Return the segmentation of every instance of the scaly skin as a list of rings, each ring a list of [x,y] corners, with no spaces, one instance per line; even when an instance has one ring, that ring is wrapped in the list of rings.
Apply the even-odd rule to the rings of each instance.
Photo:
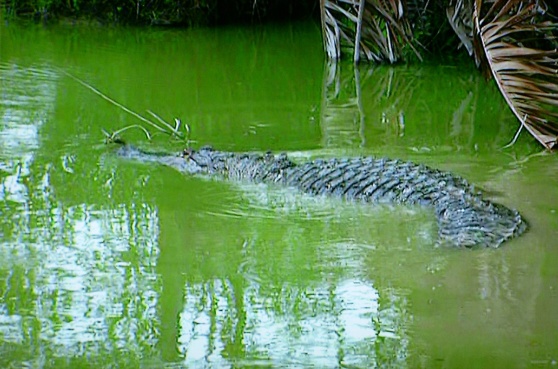
[[[315,195],[325,194],[364,202],[379,203],[416,204],[433,208],[438,220],[440,242],[460,247],[486,246],[496,248],[506,241],[523,233],[528,226],[518,212],[486,200],[463,178],[425,166],[398,160],[367,158],[317,160],[299,164],[292,161],[285,155],[220,152],[207,147],[197,150],[186,150],[180,155],[157,154],[145,152],[129,146],[123,146],[119,151],[119,155],[144,161],[155,162],[170,166],[184,173],[217,176],[225,179],[263,183],[275,183],[297,188],[304,192]]]

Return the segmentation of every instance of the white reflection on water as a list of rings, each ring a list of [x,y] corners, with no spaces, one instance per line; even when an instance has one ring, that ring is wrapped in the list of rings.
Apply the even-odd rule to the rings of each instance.
[[[0,131],[0,153],[4,155],[11,155],[36,150],[39,146],[39,130],[53,111],[56,94],[57,75],[47,69],[37,68],[24,68],[14,64],[0,64],[0,120],[2,129]]]
[[[0,367],[7,365],[41,367],[58,358],[65,362],[80,358],[97,362],[109,361],[115,366],[143,356],[153,356],[158,335],[157,303],[159,292],[159,281],[155,269],[158,256],[158,216],[155,208],[145,205],[118,205],[114,208],[106,209],[83,203],[66,207],[53,193],[51,179],[53,163],[35,163],[35,155],[41,148],[39,131],[53,114],[56,97],[57,76],[46,69],[21,67],[15,64],[0,64],[0,262]]]
[[[42,223],[42,230],[33,228],[13,230],[22,237],[2,241],[0,270],[2,275],[12,272],[3,284],[5,288],[0,304],[0,336],[3,343],[19,344],[32,351],[41,350],[55,357],[81,356],[87,353],[94,356],[121,350],[139,354],[153,349],[157,341],[158,318],[157,314],[158,280],[155,269],[158,253],[156,239],[158,235],[156,211],[152,208],[134,209],[132,213],[124,207],[110,211],[97,210],[84,206],[66,208],[56,208],[45,220],[42,215],[32,214],[33,222]],[[39,325],[29,332],[28,324]],[[135,224],[133,228],[126,225]]]
[[[404,330],[402,319],[405,302],[392,291],[387,290],[381,296],[369,281],[350,278],[342,281],[329,283],[325,281],[314,287],[301,290],[294,286],[285,286],[274,296],[267,295],[265,287],[253,281],[249,282],[240,297],[230,295],[239,292],[230,281],[216,279],[202,284],[186,285],[184,307],[179,319],[178,349],[184,357],[184,366],[190,368],[218,367],[229,368],[238,365],[259,365],[277,367],[306,367],[335,368],[341,366],[368,367],[390,363],[395,367],[405,367],[407,340],[400,336]],[[229,348],[236,343],[244,346],[245,354],[236,357]],[[242,298],[242,303],[238,303],[237,298]]]
[[[21,182],[21,178],[30,174],[30,166],[33,161],[34,153],[39,146],[39,130],[54,109],[54,105],[56,89],[56,75],[47,71],[35,68],[23,68],[15,64],[0,64],[0,155],[1,159],[0,164],[0,200],[7,200],[20,203],[24,203],[28,195],[25,187]]]

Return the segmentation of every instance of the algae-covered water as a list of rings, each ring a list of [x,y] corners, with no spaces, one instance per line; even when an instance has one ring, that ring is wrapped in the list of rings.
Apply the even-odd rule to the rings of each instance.
[[[391,67],[325,64],[319,27],[314,24],[187,30],[138,29],[83,26],[20,26],[6,22],[0,26],[0,368],[284,368],[541,368],[558,367],[558,161],[555,154],[544,153],[525,132],[512,148],[502,149],[514,136],[518,124],[494,86],[465,61]],[[235,184],[188,177],[170,169],[116,158],[114,145],[104,145],[102,129],[110,131],[141,122],[69,77],[66,73],[80,78],[122,104],[149,118],[148,109],[170,122],[177,118],[190,125],[193,148],[209,143],[222,151],[284,151],[296,159],[374,155],[410,160],[457,173],[483,189],[490,199],[518,209],[531,224],[528,233],[496,250],[461,250],[436,247],[436,221],[429,210],[394,206],[367,206],[300,194],[287,189],[259,185]],[[149,149],[179,151],[184,145],[159,134],[150,144],[138,130],[124,132],[123,139]]]

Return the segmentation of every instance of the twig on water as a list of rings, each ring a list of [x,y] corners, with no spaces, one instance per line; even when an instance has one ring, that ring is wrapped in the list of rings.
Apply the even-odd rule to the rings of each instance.
[[[501,148],[504,149],[508,148],[512,146],[516,143],[516,142],[523,128],[523,122],[522,122],[519,128],[511,142],[510,142]],[[524,119],[523,121],[525,121],[525,117]]]
[[[143,131],[149,141],[151,141],[152,137],[148,130],[143,127],[144,126],[139,125],[135,124],[137,125],[133,125],[127,126],[116,131],[111,133],[103,129],[102,130],[102,131],[106,138],[106,142],[109,143],[123,143],[123,141],[119,138],[119,134],[129,129],[136,128],[137,128]]]
[[[189,143],[190,128],[187,124],[183,126],[187,134],[185,136],[183,132],[179,131],[181,123],[180,119],[175,118],[175,127],[163,120],[160,116],[149,110],[146,111],[155,118],[161,125],[158,124],[142,116],[116,101],[88,83],[65,71],[57,68],[59,71],[93,92],[105,100],[128,113],[162,133],[167,134]],[[102,130],[108,142],[123,142],[118,137],[119,134],[133,128],[137,128],[143,131],[147,139],[151,141],[152,135],[144,126],[134,124],[120,129],[112,133]]]
[[[161,117],[150,110],[147,110],[147,114],[148,113],[154,117],[157,120],[164,126],[168,128],[172,133],[177,132],[181,135],[181,133],[177,131],[177,127],[173,128],[170,124],[164,121]],[[182,138],[181,136],[179,137]]]

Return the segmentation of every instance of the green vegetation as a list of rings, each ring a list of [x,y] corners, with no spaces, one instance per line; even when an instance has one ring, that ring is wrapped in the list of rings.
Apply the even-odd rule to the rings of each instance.
[[[107,23],[142,24],[177,26],[184,26],[272,20],[308,17],[318,12],[318,5],[316,1],[306,0],[239,0],[231,1],[205,0],[6,0],[2,6],[2,11],[6,17],[20,17],[46,21],[61,18],[92,19]]]

